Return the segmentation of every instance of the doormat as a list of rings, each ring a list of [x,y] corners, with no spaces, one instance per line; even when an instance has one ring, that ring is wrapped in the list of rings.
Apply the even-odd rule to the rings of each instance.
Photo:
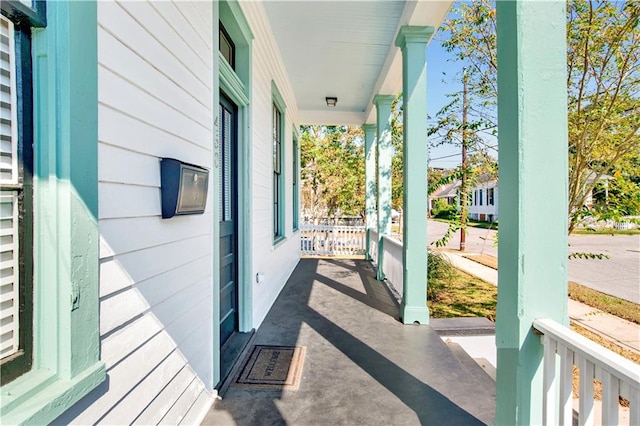
[[[306,347],[296,346],[282,346],[254,345],[249,356],[233,384],[235,386],[252,389],[271,390],[279,390],[283,389],[292,390],[297,390],[299,386],[306,351]]]

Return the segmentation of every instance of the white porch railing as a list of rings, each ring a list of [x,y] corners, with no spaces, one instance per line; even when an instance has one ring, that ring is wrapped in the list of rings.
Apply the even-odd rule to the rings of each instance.
[[[383,238],[383,259],[382,270],[385,276],[386,280],[390,282],[402,298],[403,292],[403,243],[386,235]],[[369,253],[374,263],[377,263],[378,257],[378,233],[374,230],[370,230]]]
[[[544,354],[544,394],[543,419],[545,425],[572,425],[572,401],[573,365],[579,367],[579,425],[594,425],[594,378],[602,383],[602,425],[619,425],[619,395],[630,402],[630,425],[640,425],[640,366],[612,352],[550,319],[539,319],[534,321],[533,327],[543,334]],[[559,359],[559,370],[556,363]]]
[[[369,247],[369,254],[371,258],[374,263],[377,263],[378,255],[378,232],[373,229],[369,229],[370,236]]]
[[[403,243],[400,241],[385,235],[383,238],[383,261],[382,270],[386,278],[393,286],[401,297],[403,294]]]
[[[365,255],[365,226],[321,225],[305,224],[301,226],[301,254],[306,255]]]

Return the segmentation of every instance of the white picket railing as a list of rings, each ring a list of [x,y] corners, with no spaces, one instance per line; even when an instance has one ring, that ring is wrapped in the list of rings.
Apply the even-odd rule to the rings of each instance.
[[[304,255],[365,255],[365,226],[325,225],[305,224],[301,226],[301,253]]]
[[[578,425],[593,425],[595,420],[594,405],[594,378],[602,384],[602,425],[619,425],[619,395],[630,402],[630,425],[640,425],[640,366],[616,354],[550,319],[539,319],[534,321],[534,328],[543,334],[544,353],[543,384],[544,397],[543,420],[545,425],[572,425],[572,402],[573,365],[579,367],[579,394]],[[559,370],[555,364],[559,360]]]
[[[403,243],[400,241],[385,235],[383,238],[383,261],[382,270],[386,278],[401,296],[403,295]]]
[[[378,255],[378,235],[379,235],[377,231],[373,229],[369,229],[370,240],[369,241],[369,255],[374,263],[377,263]]]
[[[387,281],[392,284],[401,297],[403,294],[403,243],[389,236],[383,235],[383,259],[382,270]],[[375,264],[378,260],[378,241],[379,235],[376,230],[370,229],[369,254]]]

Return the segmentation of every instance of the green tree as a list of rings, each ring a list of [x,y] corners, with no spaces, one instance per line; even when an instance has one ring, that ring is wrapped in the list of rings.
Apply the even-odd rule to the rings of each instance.
[[[611,172],[632,153],[640,143],[640,30],[640,2],[629,0],[619,2],[598,0],[569,0],[567,8],[568,100],[569,212],[569,232],[571,232],[585,213],[584,203],[603,176]],[[495,105],[497,98],[496,23],[494,2],[489,0],[477,0],[470,3],[460,3],[453,9],[443,27],[449,38],[442,44],[458,60],[463,61],[470,71],[470,84],[474,89],[477,100],[475,109],[487,123],[495,122]]]
[[[359,127],[345,126],[306,126],[302,128],[301,145],[302,210],[314,221],[324,217],[349,216],[357,216],[364,217],[365,191],[363,134]]]

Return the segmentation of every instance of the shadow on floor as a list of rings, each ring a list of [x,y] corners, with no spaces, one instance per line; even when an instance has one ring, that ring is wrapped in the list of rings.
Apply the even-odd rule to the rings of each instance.
[[[398,320],[399,308],[393,296],[383,283],[376,281],[373,267],[364,260],[328,259],[302,259],[263,323],[256,333],[255,344],[307,346],[307,353],[299,390],[251,390],[230,386],[222,400],[217,401],[202,424],[239,424],[243,425],[282,424],[302,425],[327,424],[459,424],[470,425],[492,422],[495,404],[493,380],[470,371],[457,359],[429,326],[402,325]]]

